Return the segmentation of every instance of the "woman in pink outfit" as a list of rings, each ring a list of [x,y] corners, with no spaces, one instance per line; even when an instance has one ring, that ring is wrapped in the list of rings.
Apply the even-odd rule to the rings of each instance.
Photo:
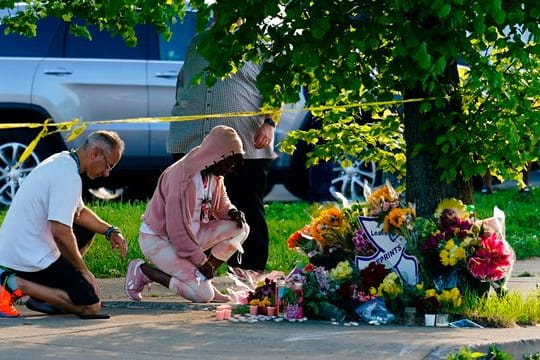
[[[210,283],[217,268],[237,251],[243,253],[242,244],[249,234],[249,227],[242,212],[237,210],[230,202],[223,181],[223,175],[236,171],[242,165],[244,152],[241,141],[234,129],[224,126],[215,126],[203,140],[200,146],[195,147],[184,157],[167,168],[160,176],[156,188],[144,214],[139,232],[139,243],[142,253],[153,266],[140,259],[133,259],[128,266],[125,287],[126,295],[134,301],[142,301],[141,293],[145,285],[155,281],[171,289],[181,296],[194,302],[226,302],[230,300],[228,296],[222,294]]]

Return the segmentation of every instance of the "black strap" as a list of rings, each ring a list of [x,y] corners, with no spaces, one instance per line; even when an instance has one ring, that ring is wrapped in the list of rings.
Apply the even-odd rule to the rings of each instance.
[[[81,170],[80,167],[80,161],[77,154],[75,150],[70,150],[69,154],[73,159],[76,163],[78,172],[79,174]]]

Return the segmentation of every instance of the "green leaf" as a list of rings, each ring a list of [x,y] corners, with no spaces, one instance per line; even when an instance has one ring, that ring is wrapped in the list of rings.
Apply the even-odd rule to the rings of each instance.
[[[313,37],[316,39],[322,39],[328,31],[330,27],[330,23],[328,18],[324,17],[325,18],[318,19],[313,22],[311,32],[312,30]]]
[[[473,21],[474,33],[479,34],[483,34],[485,30],[485,27],[484,18],[483,14],[478,14],[478,15],[474,17]]]
[[[445,58],[444,57],[440,57],[433,65],[432,70],[435,75],[444,73],[447,63]]]
[[[426,70],[431,66],[431,57],[428,53],[427,50],[427,42],[423,42],[414,50],[412,55],[414,60],[415,60],[420,67],[421,69]]]
[[[439,18],[446,18],[450,14],[451,10],[452,9],[450,4],[445,4],[437,10],[437,15],[438,13]]]

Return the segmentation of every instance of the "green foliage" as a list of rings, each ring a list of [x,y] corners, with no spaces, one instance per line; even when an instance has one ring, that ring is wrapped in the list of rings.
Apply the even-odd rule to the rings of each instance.
[[[458,352],[448,354],[447,359],[448,360],[469,360],[478,359],[480,360],[484,358],[486,354],[484,353],[473,351],[468,347],[464,347],[460,349],[459,348]]]
[[[536,291],[525,296],[521,293],[513,292],[508,293],[502,296],[491,296],[479,298],[472,294],[464,294],[464,299],[461,313],[464,317],[472,320],[487,327],[512,327],[517,325],[526,326],[535,325],[540,323],[540,308],[539,297],[540,293]]]
[[[267,266],[268,269],[274,269],[288,272],[294,268],[296,263],[307,264],[307,259],[299,253],[289,249],[287,245],[287,240],[291,234],[311,221],[309,214],[309,204],[301,202],[295,203],[288,203],[274,202],[266,206],[266,216],[269,229],[270,245],[269,252],[270,254]]]
[[[505,352],[501,349],[500,349],[496,346],[492,345],[489,349],[488,354],[488,359],[495,360],[512,360],[513,356]]]
[[[475,359],[482,360],[512,360],[513,356],[500,349],[494,345],[490,345],[489,349],[487,354],[482,352],[473,351],[468,347],[464,347],[459,349],[457,353],[451,353],[447,355],[447,360],[471,360]]]
[[[385,170],[404,174],[405,152],[402,134],[383,121],[388,117],[372,117],[365,127],[361,119],[381,112],[384,107],[375,102],[394,99],[396,91],[405,95],[416,89],[424,100],[413,115],[422,117],[421,127],[415,128],[397,112],[393,118],[412,133],[407,145],[418,154],[427,153],[436,164],[442,181],[449,182],[482,174],[487,168],[506,178],[517,177],[521,166],[537,157],[533,152],[540,132],[538,110],[532,102],[540,96],[538,44],[524,37],[526,29],[538,40],[540,33],[537,24],[538,2],[531,0],[518,3],[494,1],[473,3],[460,1],[446,2],[400,1],[334,2],[316,3],[298,0],[277,8],[275,0],[262,7],[257,3],[247,2],[235,9],[220,3],[213,6],[220,15],[220,22],[209,31],[209,37],[218,42],[218,56],[214,41],[206,54],[210,61],[210,70],[222,77],[222,64],[233,62],[240,64],[250,58],[250,48],[258,47],[257,59],[270,59],[259,78],[259,86],[268,102],[275,105],[296,100],[299,86],[307,87],[310,105],[336,106],[317,113],[322,123],[320,130],[293,132],[282,145],[282,151],[292,152],[300,140],[316,146],[307,164],[316,164],[319,159],[336,158],[341,161],[352,157],[380,162]],[[458,85],[456,64],[459,58],[472,68]],[[229,25],[240,17],[245,21],[238,30],[230,30]],[[367,129],[375,126],[381,127],[377,132]],[[417,161],[412,155],[409,161]]]
[[[137,42],[137,38],[135,34],[135,25],[140,24],[154,24],[158,30],[163,33],[165,38],[170,38],[171,34],[168,24],[182,19],[187,8],[183,1],[158,0],[116,0],[102,1],[82,0],[60,1],[38,1],[28,0],[24,1],[2,0],[0,4],[0,8],[14,8],[15,2],[22,11],[18,12],[12,12],[7,16],[1,19],[0,22],[8,25],[6,32],[14,32],[29,36],[35,36],[37,30],[36,24],[39,19],[47,16],[51,16],[59,18],[66,22],[70,22],[76,18],[85,20],[88,25],[92,24],[109,31],[113,34],[122,36],[128,45],[135,46]],[[71,23],[71,33],[89,38],[89,34],[85,26],[80,26]],[[21,2],[25,4],[24,8],[20,6]]]
[[[316,146],[307,164],[316,164],[321,158],[348,161],[352,158],[376,161],[384,171],[405,175],[405,153],[409,159],[409,195],[417,197],[419,211],[424,212],[439,199],[421,195],[423,184],[412,177],[428,178],[427,186],[448,195],[457,189],[445,189],[443,184],[469,179],[490,169],[494,175],[519,180],[520,167],[537,158],[535,151],[540,133],[540,87],[539,28],[540,4],[537,0],[509,1],[455,1],[395,0],[314,2],[310,0],[282,1],[237,1],[234,6],[223,0],[209,5],[203,0],[194,0],[189,3],[197,12],[197,26],[201,31],[213,11],[217,15],[215,25],[206,32],[200,51],[210,60],[208,81],[212,82],[233,71],[247,61],[264,62],[263,71],[258,78],[258,85],[269,107],[298,100],[300,86],[308,89],[310,106],[330,106],[314,113],[321,119],[321,130],[294,132],[282,145],[282,151],[292,152],[300,140]],[[7,30],[35,35],[37,19],[50,15],[69,21],[78,17],[123,36],[128,44],[135,44],[134,26],[139,23],[152,23],[168,37],[171,33],[167,24],[182,20],[186,7],[183,1],[161,0],[112,0],[99,2],[84,0],[42,2],[26,0],[26,11],[1,20],[8,25]],[[402,97],[419,102],[399,105],[388,114],[384,113],[389,101]],[[458,81],[457,66],[458,60],[470,65],[470,71]],[[83,36],[88,35],[84,27],[73,26],[72,31]],[[0,7],[12,7],[15,0],[1,0]]]
[[[138,201],[125,203],[97,201],[88,206],[107,222],[120,228],[128,244],[128,253],[125,260],[121,259],[118,252],[112,252],[109,243],[104,236],[97,235],[93,244],[85,255],[85,259],[91,271],[98,277],[103,277],[107,278],[124,276],[129,262],[133,258],[143,258],[138,242],[138,230],[140,225],[141,217],[144,212],[146,206],[146,202]]]

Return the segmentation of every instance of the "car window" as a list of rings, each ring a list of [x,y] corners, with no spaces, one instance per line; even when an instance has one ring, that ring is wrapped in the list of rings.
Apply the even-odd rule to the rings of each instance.
[[[39,21],[37,27],[37,36],[31,37],[11,33],[8,35],[4,35],[5,25],[0,25],[0,56],[36,57],[56,56],[60,56],[61,52],[60,38],[54,35],[63,27],[63,22],[56,18],[49,17]]]
[[[159,41],[160,47],[160,60],[177,61],[183,61],[189,42],[195,33],[196,19],[195,13],[191,12],[187,12],[183,20],[175,24],[171,27],[172,35],[170,41],[165,41],[160,33]]]
[[[73,35],[67,30],[67,35],[65,47],[65,57],[72,58],[91,58],[114,59],[126,59],[143,60],[147,58],[147,26],[142,25],[136,26],[136,34],[138,39],[137,46],[131,47],[127,45],[121,36],[117,35],[112,36],[108,31],[100,31],[98,27],[94,25],[87,26],[93,40],[89,40],[83,37]]]

